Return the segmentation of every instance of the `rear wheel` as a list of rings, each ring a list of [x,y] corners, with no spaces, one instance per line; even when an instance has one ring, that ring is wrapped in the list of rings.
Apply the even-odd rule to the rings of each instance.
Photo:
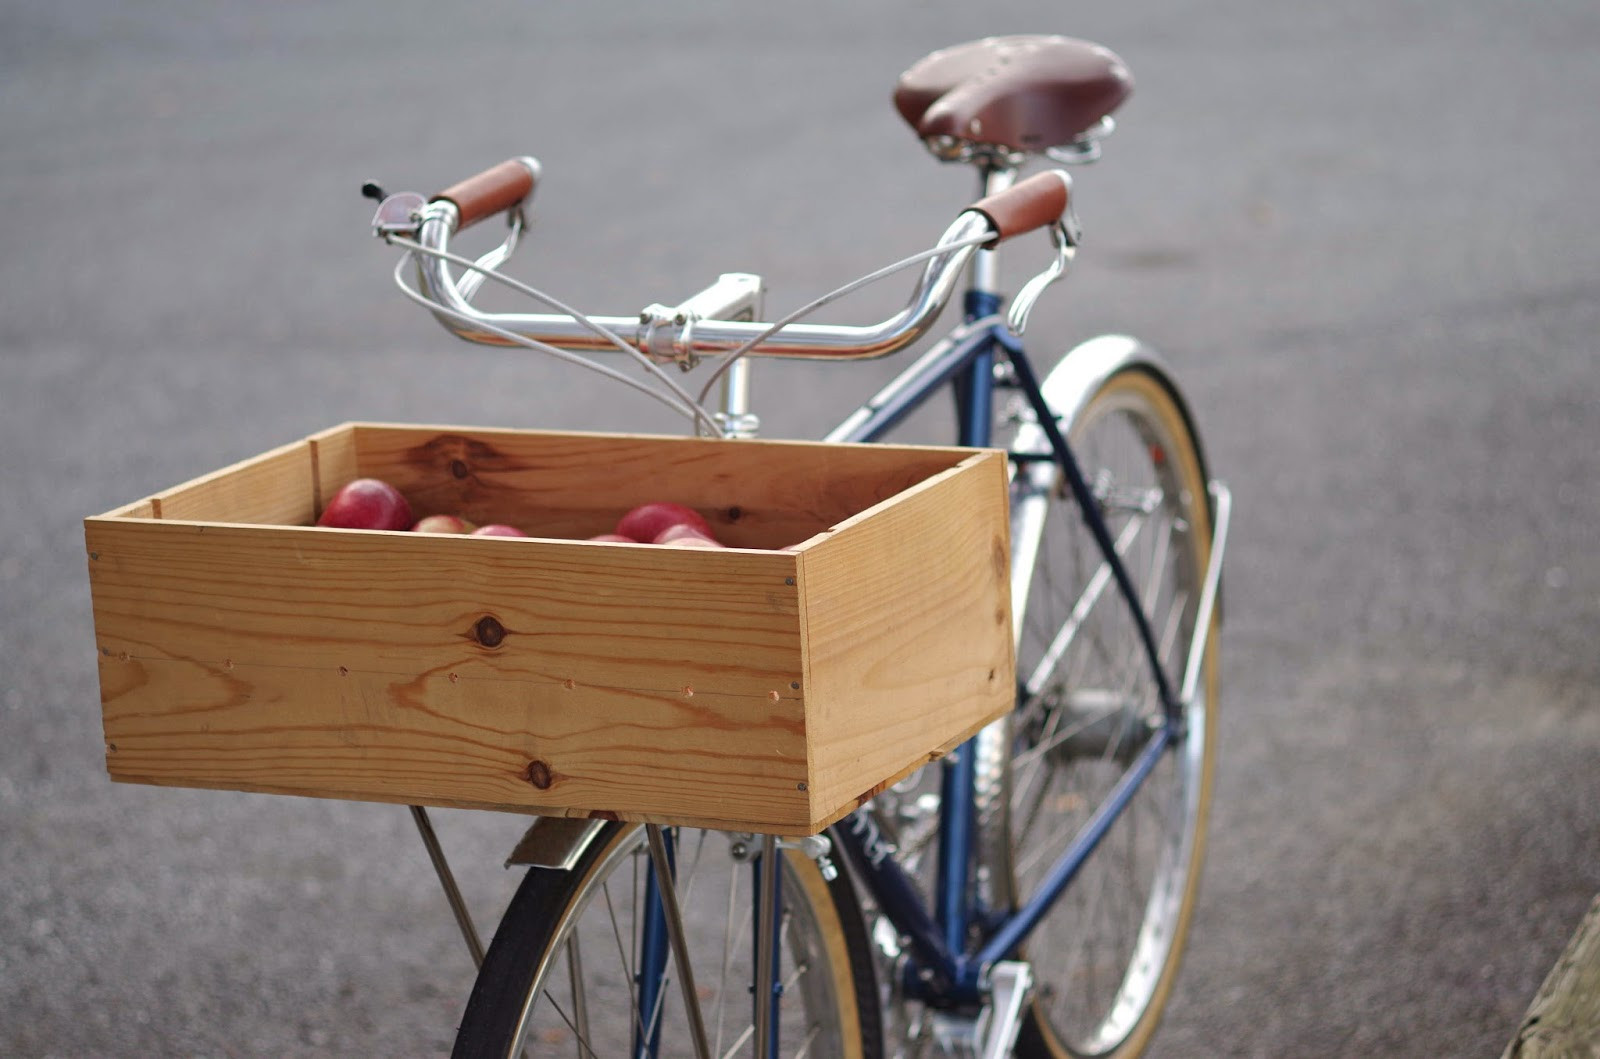
[[[610,823],[569,872],[532,868],[511,902],[488,951],[464,1015],[454,1056],[564,1055],[584,1059],[631,1055],[638,1039],[657,1038],[656,1056],[694,1056],[675,970],[669,960],[657,1003],[642,999],[640,985],[649,857],[642,826]],[[784,854],[779,1030],[781,1054],[872,1059],[882,1054],[876,989],[859,907],[844,875],[829,883],[810,859]],[[713,1056],[754,1056],[753,973],[755,944],[751,842],[724,833],[683,830],[675,834],[676,879],[695,984]]]
[[[1164,721],[1162,705],[1135,622],[1056,465],[1024,460],[1014,480],[1014,561],[1032,563],[1018,649],[1019,702],[1006,735],[1011,747],[996,811],[1010,819],[990,822],[985,881],[1000,906],[1030,894]],[[1128,1056],[1144,1049],[1174,982],[1197,890],[1215,752],[1216,636],[1212,636],[1193,699],[1184,705],[1183,736],[1167,751],[1025,947],[1037,988],[1016,1046],[1026,1056]],[[1159,375],[1136,365],[1111,374],[1070,422],[1069,442],[1126,566],[1159,645],[1162,665],[1175,695],[1183,682],[1211,540],[1210,509],[1198,451],[1183,411]],[[1015,442],[1023,453],[1049,453],[1042,429],[1024,422]]]

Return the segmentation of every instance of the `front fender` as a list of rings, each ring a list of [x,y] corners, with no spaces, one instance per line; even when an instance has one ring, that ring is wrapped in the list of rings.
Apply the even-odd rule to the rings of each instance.
[[[1068,439],[1092,399],[1111,378],[1126,370],[1141,370],[1157,381],[1168,392],[1193,442],[1202,480],[1209,486],[1213,482],[1199,432],[1187,402],[1160,353],[1135,338],[1124,335],[1104,335],[1084,342],[1068,351],[1043,379],[1040,389],[1064,436]],[[1024,478],[1013,491],[1012,530],[1012,589],[1016,634],[1020,641],[1023,612],[1044,518],[1044,498],[1055,482],[1051,465],[1034,463],[1031,469],[1024,464],[1015,472]],[[1052,451],[1046,432],[1036,423],[1021,424],[1012,443],[1013,453],[1048,457]],[[1206,499],[1213,528],[1216,524],[1216,494],[1208,487]]]
[[[1086,341],[1068,351],[1046,376],[1041,384],[1042,394],[1057,417],[1063,434],[1070,436],[1077,421],[1094,395],[1111,377],[1124,370],[1137,368],[1146,371],[1169,392],[1194,442],[1203,480],[1209,483],[1211,478],[1203,446],[1193,417],[1186,401],[1163,357],[1157,351],[1135,338],[1124,335],[1104,335]],[[1016,448],[1022,452],[1049,452],[1049,446],[1042,430],[1035,426],[1018,432]]]
[[[1204,448],[1194,418],[1185,399],[1163,357],[1145,343],[1127,335],[1103,335],[1086,341],[1068,351],[1048,373],[1041,384],[1042,395],[1056,416],[1062,433],[1070,438],[1077,421],[1094,395],[1111,377],[1124,370],[1137,369],[1145,371],[1158,381],[1171,396],[1193,441],[1202,479],[1209,484],[1212,480]],[[1013,451],[1026,454],[1049,454],[1050,446],[1044,431],[1036,425],[1028,424],[1020,428],[1013,443]],[[1207,497],[1214,523],[1215,500]]]

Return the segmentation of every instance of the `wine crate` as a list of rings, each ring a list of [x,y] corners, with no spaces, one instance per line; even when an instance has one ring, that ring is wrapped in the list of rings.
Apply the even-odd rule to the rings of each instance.
[[[909,771],[946,752],[1010,708],[1014,695],[1005,456],[990,450],[652,437],[357,423],[338,426],[85,522],[109,775],[117,781],[672,823],[795,835],[816,832]],[[328,529],[313,524],[333,491],[355,477],[381,477],[405,492],[418,517],[437,512],[524,527],[532,540]],[[685,503],[706,515],[726,551],[590,542],[633,506],[653,499]]]

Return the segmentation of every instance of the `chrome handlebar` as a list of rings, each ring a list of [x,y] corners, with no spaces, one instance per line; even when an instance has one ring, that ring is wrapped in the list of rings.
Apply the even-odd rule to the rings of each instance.
[[[971,240],[991,231],[991,221],[981,214],[965,211],[946,229],[935,248],[951,246],[951,251],[929,259],[905,308],[875,325],[853,325],[792,323],[750,349],[751,355],[792,358],[859,359],[882,357],[907,347],[926,334],[951,297],[963,268],[978,248]],[[731,274],[674,309],[653,305],[634,317],[595,316],[589,319],[656,360],[684,363],[733,351],[764,333],[773,325],[755,320],[726,320],[702,315],[701,306],[743,298],[751,316],[759,316],[760,279],[744,274]],[[434,314],[445,328],[468,342],[505,346],[511,342],[489,328],[507,331],[574,352],[595,352],[615,348],[592,329],[566,315],[486,312],[470,304],[477,284],[456,280],[446,259],[428,252],[416,255],[418,283],[424,294],[456,315],[441,311]],[[423,204],[418,195],[390,207],[397,195],[380,207],[376,225],[380,235],[401,230],[393,218],[403,207],[412,219],[417,243],[428,251],[447,253],[460,224],[457,206],[446,199]]]

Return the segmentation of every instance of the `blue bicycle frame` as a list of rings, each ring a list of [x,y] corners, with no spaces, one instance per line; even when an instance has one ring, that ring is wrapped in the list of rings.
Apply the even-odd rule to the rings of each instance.
[[[948,383],[955,393],[959,445],[988,448],[993,440],[992,408],[998,360],[1010,364],[1009,378],[1026,399],[1050,444],[1050,456],[1013,454],[1015,460],[1048,459],[1059,467],[1128,607],[1163,707],[1164,719],[1105,800],[1049,870],[1035,892],[1015,909],[982,908],[969,878],[977,839],[975,739],[961,746],[943,762],[935,908],[929,909],[914,881],[896,860],[866,806],[829,829],[833,840],[910,950],[903,984],[908,993],[938,1007],[981,1003],[988,969],[1012,956],[1079,872],[1161,758],[1183,738],[1183,712],[1159,658],[1156,638],[1126,567],[1021,344],[996,314],[1002,299],[981,282],[988,269],[978,269],[980,279],[966,295],[964,323],[888,384],[829,436],[829,441],[868,442],[879,440]],[[665,933],[647,928],[643,966],[653,970],[640,985],[654,996],[666,959]],[[779,988],[770,997],[754,999],[772,1005],[757,1024],[769,1026],[767,1054],[776,1054]],[[654,1056],[655,1042],[636,1032],[636,1057]],[[973,953],[966,950],[972,926],[980,925],[987,940]],[[777,873],[757,872],[757,887],[764,873],[771,884]]]
[[[981,909],[968,882],[975,841],[975,745],[970,741],[946,759],[941,787],[941,811],[935,907],[931,915],[912,880],[888,852],[868,809],[862,808],[833,829],[833,836],[886,916],[909,944],[911,959],[905,982],[913,994],[940,1004],[977,1002],[981,997],[986,970],[1015,951],[1079,871],[1162,756],[1182,735],[1182,713],[1158,656],[1154,634],[1100,512],[1048,405],[1024,349],[994,315],[999,297],[982,289],[967,294],[967,324],[864,406],[838,441],[874,441],[882,437],[947,381],[954,384],[961,444],[982,447],[992,441],[991,411],[996,359],[1002,355],[1011,365],[1012,375],[1050,442],[1052,452],[1134,618],[1166,717],[1106,800],[1048,872],[1035,894],[1014,910]],[[970,926],[983,925],[989,938],[975,954],[965,951]]]

